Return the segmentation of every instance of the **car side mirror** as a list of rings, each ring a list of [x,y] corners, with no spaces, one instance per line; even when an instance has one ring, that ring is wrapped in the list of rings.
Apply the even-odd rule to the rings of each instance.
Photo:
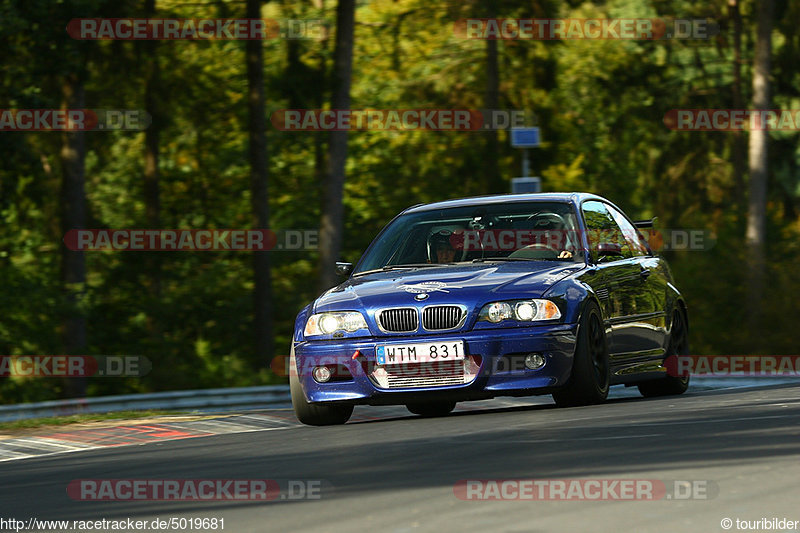
[[[349,276],[352,271],[354,266],[353,263],[345,262],[335,262],[335,271],[337,275],[342,276]]]
[[[598,245],[597,251],[598,253],[598,260],[606,257],[618,256],[622,256],[622,249],[620,243],[608,242],[603,242]]]
[[[633,225],[638,229],[647,229],[654,228],[655,224],[657,220],[657,217],[653,217],[652,219],[648,220],[643,220],[633,221]]]

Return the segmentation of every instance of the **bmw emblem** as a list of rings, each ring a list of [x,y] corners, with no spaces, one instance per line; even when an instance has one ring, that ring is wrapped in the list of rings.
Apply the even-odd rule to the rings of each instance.
[[[419,293],[415,295],[414,299],[417,301],[421,301],[426,300],[429,296],[429,294],[427,293]]]

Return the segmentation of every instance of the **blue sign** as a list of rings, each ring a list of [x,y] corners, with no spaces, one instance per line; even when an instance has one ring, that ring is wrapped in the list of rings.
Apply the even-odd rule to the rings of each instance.
[[[511,129],[511,143],[512,147],[521,148],[537,147],[540,144],[539,127],[531,127],[529,128],[515,128]]]
[[[512,185],[511,193],[541,193],[541,179],[538,177],[516,177],[511,179]]]

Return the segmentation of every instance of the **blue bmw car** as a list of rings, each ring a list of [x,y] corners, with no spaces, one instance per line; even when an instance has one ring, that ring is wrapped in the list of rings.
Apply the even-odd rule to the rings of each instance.
[[[337,263],[337,271],[348,278],[301,310],[296,319],[290,356],[290,386],[294,411],[301,422],[311,425],[345,424],[356,405],[405,405],[414,415],[443,417],[453,410],[457,402],[497,397],[552,394],[557,406],[580,406],[605,401],[610,385],[636,386],[644,396],[680,394],[688,388],[688,378],[668,375],[663,362],[671,355],[688,354],[688,321],[686,305],[664,260],[655,255],[638,229],[652,221],[633,222],[609,200],[586,193],[550,193],[476,197],[415,206],[404,210],[383,229],[356,264]]]

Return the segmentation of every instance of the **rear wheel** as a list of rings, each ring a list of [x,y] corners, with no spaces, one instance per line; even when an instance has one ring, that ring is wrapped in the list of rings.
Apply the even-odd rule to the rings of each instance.
[[[593,404],[602,402],[607,398],[610,381],[610,372],[608,350],[603,322],[598,306],[593,302],[588,302],[585,308],[579,324],[578,336],[572,371],[568,384],[561,390],[552,395],[558,407],[567,407]]]
[[[293,347],[290,359],[290,390],[292,403],[294,410],[296,416],[301,423],[316,426],[345,424],[351,416],[354,408],[354,405],[336,405],[314,404],[307,402],[300,383],[294,353]]]
[[[666,377],[644,382],[638,384],[638,388],[641,394],[645,397],[652,397],[674,395],[678,395],[684,393],[688,388],[690,377],[665,376]],[[682,312],[676,309],[673,314],[672,327],[667,353],[667,357],[674,355],[686,355],[689,353],[688,342],[688,331],[685,317]]]
[[[439,417],[448,415],[455,407],[456,402],[446,401],[434,401],[436,402],[416,403],[411,403],[406,405],[407,408],[411,413],[425,417]]]

